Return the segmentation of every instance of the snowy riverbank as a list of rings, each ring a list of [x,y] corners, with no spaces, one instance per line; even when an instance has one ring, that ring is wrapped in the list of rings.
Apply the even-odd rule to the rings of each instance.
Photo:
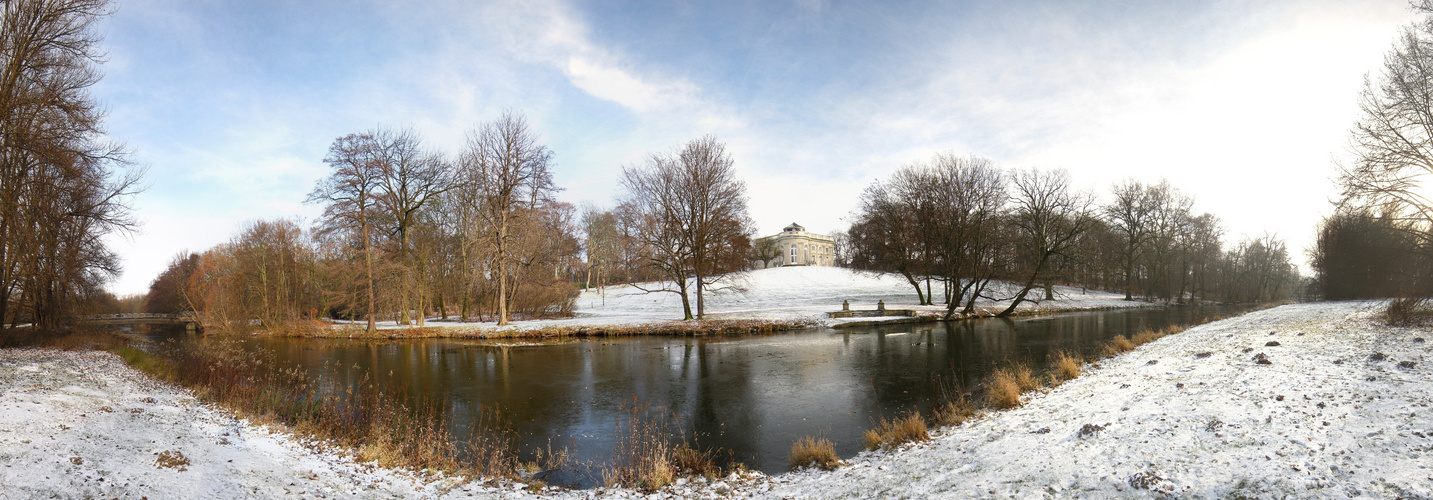
[[[0,349],[0,498],[147,498],[156,499],[305,497],[310,498],[397,498],[438,496],[455,485],[452,479],[421,476],[360,463],[289,435],[256,426],[199,403],[190,393],[153,381],[111,353],[23,349]],[[499,491],[470,483],[466,490],[478,493]]]
[[[998,413],[947,431],[930,442],[893,453],[865,454],[835,472],[804,472],[777,477],[759,487],[756,495],[795,498],[964,496],[1060,496],[1092,498],[1133,495],[1144,489],[1198,498],[1333,497],[1433,497],[1433,373],[1428,329],[1389,328],[1379,324],[1375,305],[1364,303],[1291,304],[1189,329],[1101,363],[1102,367],[1045,394],[1035,394],[1019,409]],[[1270,364],[1257,363],[1256,355],[1265,354]]]
[[[1378,322],[1376,303],[1322,303],[1283,306],[1189,329],[1088,368],[1085,375],[1047,392],[1030,394],[1020,409],[991,413],[959,427],[938,431],[931,441],[892,452],[864,453],[833,472],[805,471],[775,476],[752,475],[733,481],[685,482],[655,496],[784,498],[883,497],[1096,497],[1145,495],[1151,490],[1192,497],[1433,497],[1433,399],[1433,346],[1429,329],[1389,328]],[[520,486],[492,487],[375,468],[312,447],[282,434],[273,434],[201,405],[186,393],[151,382],[111,354],[0,349],[0,497],[105,496],[164,498],[313,497],[347,498],[529,496]],[[630,489],[556,492],[563,497],[632,496]],[[173,465],[179,452],[188,465]],[[1254,361],[1260,353],[1271,363]]]

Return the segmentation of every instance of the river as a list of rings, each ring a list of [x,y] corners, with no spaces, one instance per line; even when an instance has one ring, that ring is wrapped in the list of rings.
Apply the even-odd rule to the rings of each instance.
[[[300,365],[316,374],[340,367],[347,373],[372,373],[383,386],[441,396],[447,401],[455,436],[463,440],[479,405],[496,405],[510,418],[526,455],[538,448],[567,448],[578,467],[542,476],[550,484],[584,487],[600,483],[600,471],[613,455],[617,425],[624,404],[641,403],[668,408],[699,447],[725,450],[748,467],[771,473],[785,471],[792,442],[805,435],[830,438],[843,458],[855,455],[863,446],[862,434],[876,419],[918,410],[928,415],[936,397],[937,379],[956,380],[971,390],[995,367],[1012,361],[1043,368],[1047,355],[1059,350],[1092,354],[1111,337],[1246,312],[1248,307],[1182,307],[1082,312],[1039,317],[839,329],[818,329],[770,334],[693,337],[640,337],[575,339],[539,344],[443,339],[380,342],[321,339],[266,338],[249,341],[253,348],[270,351],[283,363]]]

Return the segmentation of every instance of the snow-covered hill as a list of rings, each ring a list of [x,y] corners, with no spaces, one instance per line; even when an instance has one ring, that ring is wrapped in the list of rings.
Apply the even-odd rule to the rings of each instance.
[[[714,319],[800,320],[833,323],[824,313],[841,310],[842,301],[849,301],[852,309],[875,309],[878,301],[884,301],[887,309],[910,309],[933,313],[944,311],[942,306],[919,306],[915,290],[901,275],[864,273],[836,267],[778,267],[747,272],[735,277],[719,289],[708,291],[705,299],[708,316]],[[581,294],[577,303],[578,316],[606,322],[617,317],[631,322],[682,319],[682,308],[679,295],[669,292],[645,292],[641,288],[653,289],[662,285],[649,282],[638,287],[628,285],[607,287],[605,292],[590,290]],[[1142,303],[1121,300],[1123,296],[1106,292],[1056,286],[1056,300],[1022,304],[1021,309],[1058,310],[1133,307]],[[992,294],[998,297],[1008,297],[1016,291],[1006,284],[998,284]],[[987,309],[1003,308],[1009,301],[981,301],[976,304]],[[941,296],[939,282],[933,285],[937,298]],[[1043,292],[1036,291],[1030,297],[1043,297]]]

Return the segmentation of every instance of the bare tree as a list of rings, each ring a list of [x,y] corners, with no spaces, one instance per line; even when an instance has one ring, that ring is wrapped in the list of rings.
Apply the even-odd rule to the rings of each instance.
[[[1000,316],[1008,316],[1025,300],[1029,292],[1043,279],[1047,286],[1046,300],[1050,298],[1048,285],[1051,280],[1045,275],[1054,258],[1068,254],[1078,240],[1094,223],[1093,194],[1072,191],[1070,175],[1063,169],[1044,171],[1031,169],[1017,172],[1010,177],[1015,191],[1012,199],[1014,206],[1011,221],[1015,231],[1016,253],[1021,260],[1021,267],[1028,275],[1023,286]]]
[[[1392,219],[1386,221],[1368,220],[1361,224],[1346,222],[1339,226],[1350,228],[1382,226],[1404,231],[1417,242],[1415,249],[1425,260],[1433,257],[1433,200],[1429,196],[1429,184],[1433,179],[1433,2],[1423,0],[1413,7],[1427,16],[1421,23],[1406,27],[1385,58],[1382,72],[1377,79],[1367,77],[1358,101],[1361,114],[1350,136],[1351,164],[1339,164],[1341,172],[1338,180],[1342,191],[1337,218],[1373,216]],[[1413,268],[1420,275],[1411,281],[1420,285],[1400,292],[1425,297],[1433,294],[1433,273],[1427,265]],[[1327,282],[1339,291],[1344,285]]]
[[[530,128],[522,115],[507,111],[496,120],[482,125],[469,133],[467,146],[460,158],[461,189],[467,190],[474,205],[472,212],[483,221],[486,232],[472,235],[488,247],[492,253],[497,284],[497,321],[499,325],[509,324],[509,290],[513,285],[511,281],[517,260],[511,251],[514,224],[531,211],[551,201],[551,194],[556,191],[549,168],[553,152],[538,142],[537,134]]]
[[[649,250],[647,262],[675,285],[675,289],[659,289],[681,295],[685,320],[693,319],[688,280],[693,279],[691,286],[696,292],[697,318],[704,317],[704,290],[729,278],[731,273],[742,269],[750,248],[751,223],[747,212],[745,184],[735,178],[734,162],[721,143],[710,135],[690,141],[675,154],[650,156],[644,167],[624,167],[622,183],[626,191],[621,210]]]
[[[926,255],[917,235],[932,229],[921,227],[910,212],[906,200],[891,186],[901,178],[893,175],[893,180],[883,183],[879,181],[870,186],[863,192],[858,210],[848,231],[849,247],[847,252],[850,265],[857,270],[880,272],[891,272],[899,274],[916,290],[919,304],[925,305],[931,302],[921,287],[921,281],[928,273]]]
[[[584,238],[582,247],[586,256],[586,266],[587,276],[584,282],[584,288],[592,288],[595,279],[595,287],[603,291],[614,270],[621,262],[622,244],[616,215],[610,211],[603,211],[591,206],[583,207],[580,224]]]
[[[959,157],[949,153],[937,154],[928,171],[938,213],[934,234],[938,243],[935,270],[950,284],[952,293],[947,303],[946,318],[952,318],[961,301],[965,301],[963,314],[973,314],[975,301],[983,297],[986,287],[1000,272],[1001,225],[1008,198],[1003,173],[989,160],[975,156]]]
[[[24,318],[42,327],[56,326],[75,311],[78,301],[97,294],[100,286],[119,272],[118,260],[100,241],[106,233],[131,231],[137,224],[131,217],[127,199],[139,191],[142,171],[128,168],[127,154],[120,145],[103,140],[102,111],[88,90],[102,77],[96,67],[102,57],[95,22],[112,12],[106,0],[11,0],[0,3],[0,323],[8,319],[12,327]]]
[[[1113,230],[1121,237],[1121,248],[1119,256],[1122,272],[1125,300],[1132,300],[1134,285],[1136,263],[1143,254],[1146,242],[1151,236],[1152,201],[1147,190],[1141,182],[1129,179],[1115,185],[1113,193],[1115,199],[1102,209]]]
[[[324,211],[317,230],[322,234],[345,232],[358,242],[363,255],[367,296],[366,307],[367,329],[369,333],[376,331],[375,317],[376,299],[375,264],[371,231],[378,202],[376,194],[382,175],[380,147],[376,138],[369,134],[351,134],[335,140],[324,160],[332,170],[329,176],[319,181],[313,192],[308,195],[307,203],[324,203]]]
[[[414,281],[414,268],[422,264],[412,256],[412,231],[420,221],[419,213],[429,201],[449,189],[452,181],[449,166],[441,154],[425,150],[418,135],[411,130],[395,131],[381,128],[370,133],[376,153],[377,183],[376,202],[383,212],[382,220],[388,224],[388,234],[396,248],[396,257],[402,268],[402,286],[399,297],[399,322],[410,325],[410,300],[416,298],[418,302],[418,323],[423,325],[426,297]]]

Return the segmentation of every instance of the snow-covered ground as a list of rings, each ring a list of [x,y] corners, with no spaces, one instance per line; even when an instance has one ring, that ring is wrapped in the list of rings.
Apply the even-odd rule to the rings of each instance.
[[[1369,497],[1427,498],[1433,495],[1433,363],[1429,329],[1388,328],[1375,322],[1375,303],[1320,303],[1289,305],[1193,328],[1101,363],[1102,367],[1046,393],[1034,395],[1019,409],[997,413],[947,431],[930,442],[892,453],[864,454],[835,472],[804,472],[778,476],[752,492],[757,496],[796,498],[874,497],[1100,497],[1137,495],[1151,491],[1198,498]],[[1259,364],[1255,357],[1263,353],[1271,364]]]
[[[913,287],[901,275],[862,273],[835,267],[779,267],[748,272],[705,293],[705,303],[708,319],[778,321],[833,325],[854,321],[893,320],[899,317],[834,319],[827,317],[826,313],[841,310],[843,301],[849,301],[852,310],[875,310],[879,301],[884,301],[886,309],[908,309],[931,315],[944,313],[944,306],[921,306]],[[576,302],[576,317],[567,319],[520,321],[508,326],[513,330],[648,324],[683,319],[680,296],[670,292],[646,292],[662,285],[650,282],[641,286],[621,285],[582,292]],[[1124,301],[1122,295],[1102,291],[1056,286],[1055,300],[1022,303],[1020,310],[1046,312],[1150,306],[1149,303]],[[491,323],[464,323],[430,320],[426,325],[478,328],[497,328]],[[1011,297],[1019,289],[997,282],[988,293],[1000,297]],[[979,300],[976,307],[997,312],[1009,304],[1009,300],[995,301]],[[1043,298],[1043,290],[1035,290],[1028,297]],[[937,298],[941,296],[940,283],[933,283]],[[694,291],[691,298],[694,314],[696,308]],[[385,328],[395,327],[390,321]]]
[[[786,498],[1062,497],[1091,498],[1158,495],[1207,498],[1248,497],[1433,497],[1433,346],[1428,328],[1386,328],[1376,318],[1380,303],[1320,303],[1284,306],[1189,329],[1087,368],[1086,375],[1045,392],[1028,395],[1022,408],[986,414],[969,423],[938,432],[931,441],[890,452],[864,453],[833,472],[805,471],[774,476],[755,474],[722,480],[685,482],[652,496]],[[532,494],[514,485],[495,487],[448,478],[424,477],[359,464],[281,434],[273,434],[200,404],[184,392],[149,381],[111,354],[0,349],[0,497],[146,496],[153,498],[314,497],[520,497]],[[548,493],[565,497],[637,496],[630,490],[591,490]],[[165,452],[182,453],[189,465],[168,468],[159,458]]]

